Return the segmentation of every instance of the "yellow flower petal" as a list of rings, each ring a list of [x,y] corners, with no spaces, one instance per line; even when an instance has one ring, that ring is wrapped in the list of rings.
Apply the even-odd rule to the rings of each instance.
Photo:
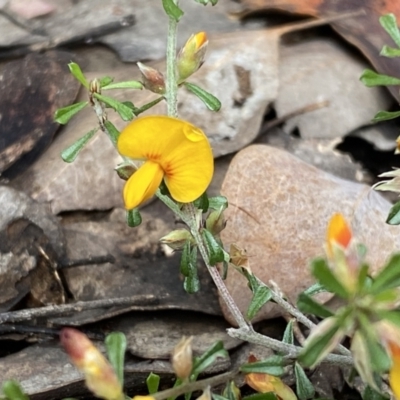
[[[392,366],[390,370],[389,377],[390,385],[396,399],[400,400],[400,347],[396,343],[390,342],[389,346],[392,358]]]
[[[121,132],[118,142],[118,149],[120,153],[134,159],[147,159],[159,164],[164,171],[166,184],[173,198],[180,202],[190,202],[198,198],[207,189],[213,174],[213,157],[211,147],[205,134],[198,128],[186,121],[166,116],[148,116],[135,119]],[[130,193],[131,189],[124,190]],[[128,204],[136,203],[136,201]]]
[[[163,178],[163,171],[158,163],[151,161],[146,161],[128,180],[125,185],[123,193],[126,209],[131,210],[152,197],[158,188]]]

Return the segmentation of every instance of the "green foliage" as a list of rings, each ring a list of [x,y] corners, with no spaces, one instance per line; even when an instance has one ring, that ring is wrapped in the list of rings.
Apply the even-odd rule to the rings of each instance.
[[[333,315],[332,312],[322,305],[303,292],[299,296],[297,302],[297,306],[299,310],[306,314],[312,314],[316,316],[324,318],[329,317]]]
[[[165,11],[168,16],[178,22],[180,19],[184,14],[182,10],[177,6],[174,0],[162,0],[162,3]]]
[[[285,343],[293,345],[294,343],[294,335],[293,333],[294,319],[291,319],[288,323],[286,327],[283,335],[282,342]]]
[[[295,361],[294,367],[296,382],[296,391],[299,399],[302,400],[307,400],[313,398],[314,398],[315,392],[314,388],[312,384],[305,373],[302,367],[296,362]]]
[[[138,208],[134,208],[136,209],[129,210],[126,212],[127,224],[130,227],[135,227],[139,226],[142,222],[142,218],[140,212]]]
[[[400,48],[400,34],[395,15],[391,13],[384,15],[379,18],[379,21],[381,25],[386,31],[390,36],[399,48]]]
[[[69,69],[71,73],[84,87],[88,89],[89,88],[89,84],[84,75],[79,65],[73,62],[72,62],[68,64]]]
[[[399,225],[400,223],[400,201],[398,201],[392,206],[387,217],[386,222],[391,225]],[[399,111],[399,115],[400,117],[400,113]]]
[[[197,265],[197,247],[192,247],[189,239],[185,244],[183,248],[180,265],[180,271],[184,278],[184,288],[187,293],[195,293],[199,291],[200,287],[200,281],[198,276]]]
[[[400,111],[396,111],[392,112],[388,111],[379,111],[375,116],[372,121],[375,122],[379,122],[394,119],[400,117]]]
[[[215,6],[218,2],[218,0],[194,0],[197,2],[203,5],[205,5],[212,4],[210,5]]]
[[[215,265],[219,262],[223,262],[225,258],[224,250],[222,248],[213,235],[207,229],[203,228],[201,232],[201,234],[207,247],[208,252],[209,256],[209,261],[210,265],[214,266]]]
[[[217,358],[224,358],[228,357],[228,352],[224,348],[223,341],[218,341],[208,349],[200,356],[194,358],[191,381],[196,380],[199,374],[203,372],[210,366],[214,363]]]
[[[86,101],[82,102],[76,103],[66,107],[58,109],[55,113],[54,120],[60,124],[64,124],[68,123],[71,118],[88,105],[88,101]]]
[[[122,82],[112,83],[111,82],[103,86],[102,87],[103,90],[122,89],[139,89],[139,90],[143,89],[143,85],[142,83],[138,81],[133,80],[131,81],[126,81]]]
[[[183,84],[188,90],[199,98],[206,106],[209,110],[214,111],[219,111],[221,107],[221,102],[214,96],[198,86],[192,83],[184,82]]]
[[[209,200],[208,196],[206,192],[204,192],[199,198],[194,201],[194,203],[195,207],[202,210],[203,212],[204,213],[208,211],[209,207]]]
[[[400,286],[400,254],[394,254],[390,259],[386,265],[375,278],[372,283],[370,289],[370,293],[375,294],[379,293],[385,290],[394,288]]]
[[[364,70],[360,78],[361,82],[365,85],[369,87],[379,86],[383,86],[400,85],[400,79],[386,75],[376,73],[376,72],[369,69],[365,69],[367,70]]]
[[[124,121],[131,121],[134,117],[135,115],[132,109],[124,104],[110,97],[102,95],[98,93],[93,93],[93,96],[116,111]]]
[[[62,151],[61,156],[64,162],[71,163],[74,161],[80,152],[91,139],[95,134],[98,130],[100,128],[94,128],[89,132],[79,139],[69,147]]]
[[[5,396],[8,400],[29,400],[29,398],[23,391],[21,387],[18,382],[11,380],[6,380],[2,385],[2,390]]]
[[[160,376],[151,372],[147,378],[146,381],[147,386],[149,394],[153,394],[157,392],[159,388],[160,378]]]
[[[245,364],[240,367],[240,371],[247,374],[250,373],[263,373],[278,377],[284,374],[284,369],[285,363],[283,357],[278,355],[274,355],[264,360],[259,361]]]
[[[125,354],[127,343],[125,335],[121,332],[113,332],[106,336],[105,343],[108,358],[122,386],[124,382],[124,362]]]

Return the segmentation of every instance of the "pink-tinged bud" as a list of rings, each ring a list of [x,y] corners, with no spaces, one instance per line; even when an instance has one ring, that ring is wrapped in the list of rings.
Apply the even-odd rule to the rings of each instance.
[[[124,396],[121,385],[114,371],[111,366],[105,358],[89,339],[86,335],[75,329],[71,328],[63,328],[60,334],[60,341],[68,355],[79,370],[84,374],[87,387],[98,397],[107,400],[123,400]]]
[[[192,370],[193,364],[193,359],[192,348],[191,344],[193,337],[183,337],[173,350],[171,361],[174,370],[177,377],[185,381],[190,375]]]
[[[204,62],[204,60],[208,44],[207,36],[205,32],[201,32],[192,35],[188,40],[184,46],[180,51],[177,58],[178,83],[182,83],[186,79],[198,70]]]
[[[138,66],[142,76],[143,82],[142,82],[145,88],[155,93],[160,94],[164,94],[166,89],[165,88],[165,80],[163,74],[159,71],[142,63],[138,62],[137,65]]]

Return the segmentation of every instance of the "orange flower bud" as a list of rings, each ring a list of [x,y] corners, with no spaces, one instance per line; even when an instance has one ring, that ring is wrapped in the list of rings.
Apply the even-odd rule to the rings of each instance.
[[[143,84],[145,88],[155,93],[160,94],[165,94],[165,80],[163,74],[159,71],[142,63],[138,62],[137,65],[141,73],[143,80]]]
[[[201,32],[192,35],[188,40],[184,46],[180,51],[177,58],[178,83],[180,83],[197,71],[203,63],[208,44],[207,36],[205,32]]]
[[[61,343],[74,364],[84,374],[87,387],[98,397],[108,400],[123,400],[124,396],[121,385],[114,371],[111,366],[105,358],[89,339],[86,335],[75,329],[71,328],[63,328],[60,334]]]
[[[344,249],[348,247],[352,237],[352,233],[344,218],[342,214],[336,213],[330,220],[327,232],[327,243],[328,255],[331,256],[333,255],[333,246],[338,245]]]
[[[177,344],[173,351],[171,360],[173,368],[177,377],[183,380],[187,379],[190,375],[192,370],[193,364],[193,360],[192,349],[191,344],[193,337],[185,338],[187,337],[182,337],[181,341]]]

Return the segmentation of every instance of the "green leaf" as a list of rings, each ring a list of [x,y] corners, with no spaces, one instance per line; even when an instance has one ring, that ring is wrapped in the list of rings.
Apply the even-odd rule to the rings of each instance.
[[[326,260],[320,258],[316,258],[311,263],[311,270],[312,274],[319,282],[321,284],[329,291],[334,293],[343,298],[348,298],[349,294],[348,292],[332,271],[327,264]]]
[[[200,281],[198,276],[197,265],[197,247],[191,248],[190,241],[187,241],[184,246],[182,253],[180,265],[180,271],[184,277],[184,290],[188,293],[192,294],[198,292],[200,288]]]
[[[108,358],[115,372],[122,387],[124,383],[124,361],[127,344],[126,338],[123,332],[112,332],[106,336],[105,343]]]
[[[400,49],[398,49],[385,45],[384,45],[380,53],[381,56],[383,56],[391,58],[400,57]]]
[[[325,307],[303,292],[298,297],[297,302],[297,306],[300,311],[306,314],[311,314],[320,317],[324,318],[329,317],[333,315],[333,313]]]
[[[379,18],[379,21],[381,25],[391,37],[398,47],[400,47],[400,33],[397,24],[396,17],[394,14],[390,13],[385,15],[384,15]]]
[[[71,73],[84,87],[88,89],[89,88],[89,84],[81,70],[80,66],[77,64],[73,62],[72,62],[68,64],[69,69]]]
[[[273,392],[269,392],[267,393],[258,393],[243,397],[242,400],[278,400],[278,397]]]
[[[194,0],[197,2],[203,5],[209,5],[207,4],[211,3],[213,7],[214,6],[218,3],[218,0]]]
[[[331,343],[331,342],[339,328],[343,318],[338,318],[335,324],[334,324],[328,329],[312,339],[308,342],[307,346],[303,349],[298,357],[298,361],[306,367],[311,367],[315,365],[319,360],[321,356],[325,350]]]
[[[240,367],[240,371],[247,374],[250,373],[263,373],[275,376],[279,376],[283,375],[284,371],[284,367],[285,365],[284,360],[282,356],[275,355],[267,358],[267,359],[251,363],[244,364]]]
[[[216,240],[212,234],[208,230],[203,228],[201,233],[208,250],[209,260],[210,265],[215,265],[219,262],[220,262],[224,261],[225,255],[224,257],[224,252],[221,246]]]
[[[288,323],[285,329],[282,340],[283,343],[291,344],[295,344],[294,343],[293,327],[295,319],[291,319]]]
[[[101,88],[107,87],[106,86],[111,84],[113,82],[114,78],[107,76],[103,76],[105,77],[100,78],[99,83]]]
[[[143,85],[141,82],[133,80],[134,81],[127,81],[123,82],[111,83],[103,87],[102,86],[103,90],[122,89],[143,89]]]
[[[251,290],[253,294],[252,299],[248,308],[247,313],[247,318],[251,320],[257,313],[261,308],[264,305],[271,299],[272,295],[270,288],[267,286],[250,272],[247,268],[241,268],[240,272],[245,276],[248,281]]]
[[[294,367],[296,382],[296,392],[300,400],[305,400],[313,398],[315,394],[315,392],[314,388],[312,384],[305,373],[302,367],[296,362],[295,363]]]
[[[127,221],[127,225],[130,227],[136,227],[140,225],[142,221],[142,218],[140,212],[138,208],[133,208],[135,209],[129,210],[127,211],[126,215]]]
[[[228,352],[224,348],[223,341],[219,341],[215,343],[207,350],[200,356],[194,358],[193,368],[192,372],[196,378],[199,374],[205,370],[211,365],[213,364],[215,360],[219,357],[226,358],[228,357]]]
[[[146,111],[163,100],[164,100],[164,97],[160,97],[148,103],[139,108],[134,108],[133,110],[135,115],[137,116],[142,113]]]
[[[107,96],[104,96],[97,93],[93,93],[94,98],[95,97],[115,110],[120,116],[124,121],[130,121],[135,117],[134,113],[129,107],[122,103],[114,99]]]
[[[203,212],[204,213],[208,211],[209,205],[209,200],[206,192],[204,192],[199,198],[194,201],[194,203],[195,207],[202,210]]]
[[[23,391],[19,383],[13,380],[6,380],[2,385],[2,390],[4,394],[8,400],[29,400],[29,398]]]
[[[369,292],[373,294],[376,294],[385,290],[391,289],[396,287],[400,285],[400,253],[392,255],[392,256],[386,265],[381,271],[375,278],[370,287]]]
[[[216,210],[220,210],[222,207],[222,210],[225,210],[228,206],[228,201],[226,197],[222,196],[215,196],[217,197],[213,197],[209,198],[209,208]]]
[[[375,122],[379,122],[394,119],[400,117],[400,111],[393,112],[385,111],[379,111],[374,117],[372,121]]]
[[[395,85],[400,85],[400,79],[386,75],[382,75],[377,73],[376,72],[369,69],[365,69],[367,70],[364,70],[360,78],[361,82],[368,87],[378,86]]]
[[[319,293],[325,292],[327,291],[325,287],[321,284],[320,283],[316,283],[306,289],[303,293],[309,296],[311,296],[315,295]]]
[[[377,313],[381,319],[384,319],[392,323],[398,327],[399,329],[400,327],[400,312],[398,311],[391,311],[381,310],[383,311],[378,311]]]
[[[396,202],[391,208],[387,217],[386,222],[387,223],[391,225],[399,225],[400,223],[400,201],[398,202]]]
[[[150,395],[155,393],[158,391],[159,387],[160,380],[160,376],[151,372],[148,376],[146,380],[147,388]]]
[[[120,133],[116,127],[108,120],[106,121],[105,121],[104,125],[114,145],[117,145],[117,143]]]
[[[219,111],[221,107],[221,102],[214,96],[198,86],[194,84],[186,82],[183,82],[184,86],[191,92],[199,98],[206,106],[209,110],[214,111]]]
[[[79,102],[56,110],[54,118],[54,120],[60,124],[65,124],[76,114],[88,105],[88,101],[83,101],[85,102]]]
[[[178,22],[180,19],[184,14],[182,10],[178,7],[174,0],[162,0],[163,6],[165,11],[168,16]]]
[[[98,130],[100,128],[96,127],[89,132],[85,134],[85,135],[70,146],[62,151],[61,156],[64,162],[71,163],[74,161],[80,152],[84,147],[90,140]]]
[[[389,400],[389,397],[387,397],[377,392],[369,386],[367,386],[364,391],[362,397],[363,400]]]

